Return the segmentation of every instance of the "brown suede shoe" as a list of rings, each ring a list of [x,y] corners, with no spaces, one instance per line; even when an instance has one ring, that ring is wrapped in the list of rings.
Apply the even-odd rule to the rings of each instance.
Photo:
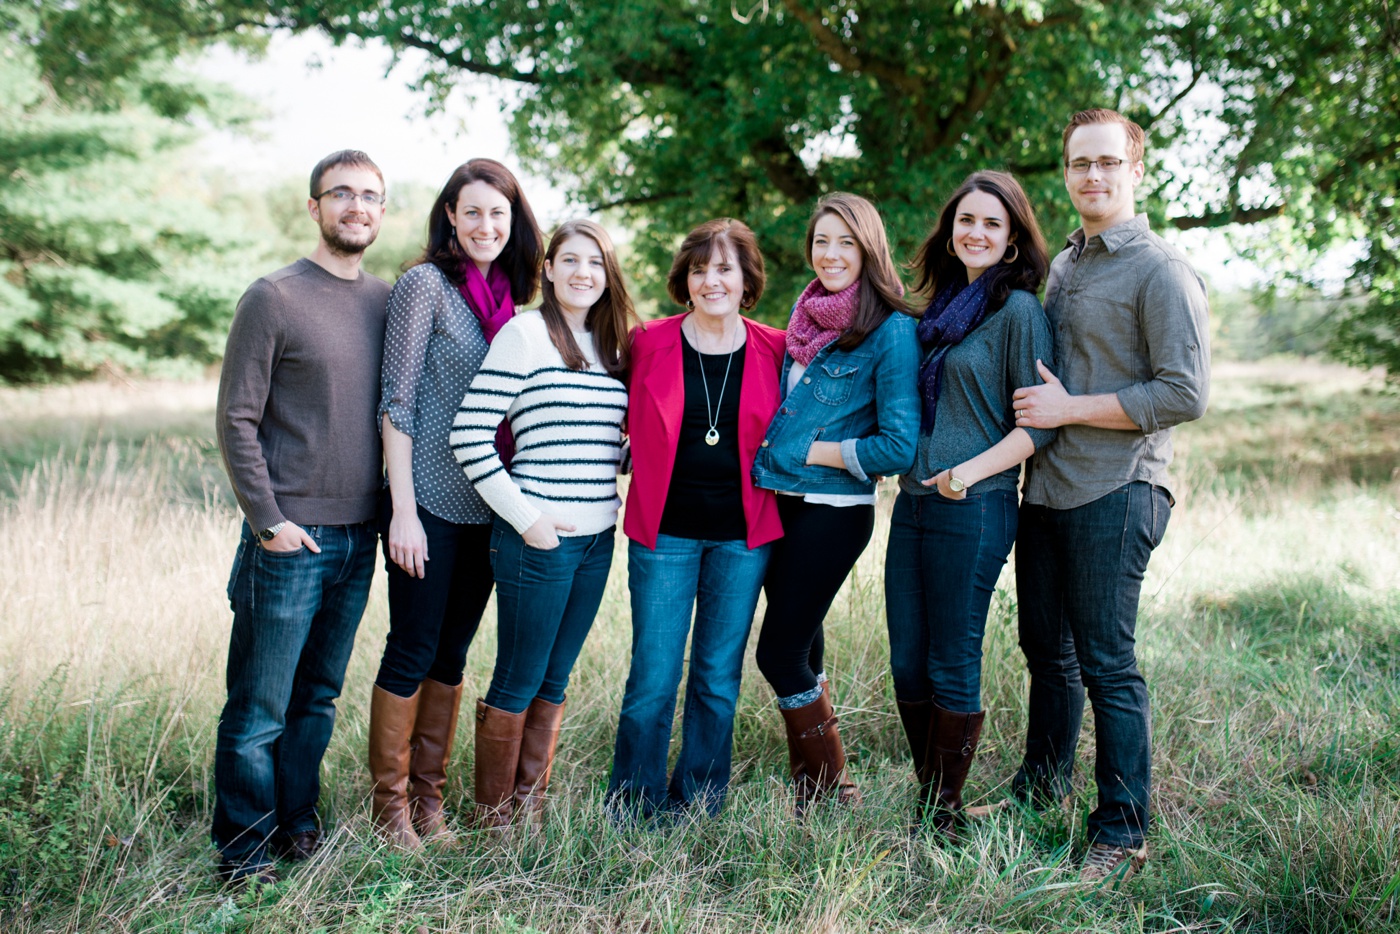
[[[1079,878],[1080,882],[1104,885],[1115,888],[1126,882],[1145,865],[1148,857],[1148,850],[1145,842],[1137,849],[1095,842],[1089,847]]]

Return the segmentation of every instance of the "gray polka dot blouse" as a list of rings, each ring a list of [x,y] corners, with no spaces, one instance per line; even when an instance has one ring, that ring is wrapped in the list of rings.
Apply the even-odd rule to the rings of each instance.
[[[412,464],[416,502],[436,517],[459,524],[487,524],[493,515],[462,470],[449,447],[449,438],[455,413],[489,349],[477,319],[458,290],[433,263],[425,263],[409,269],[395,284],[389,298],[381,377],[380,419],[386,412],[395,428],[414,438]]]

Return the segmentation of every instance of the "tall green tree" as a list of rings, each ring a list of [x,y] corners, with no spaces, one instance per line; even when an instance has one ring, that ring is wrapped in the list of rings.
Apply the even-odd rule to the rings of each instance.
[[[234,302],[247,279],[246,262],[250,246],[220,212],[199,202],[195,179],[180,171],[179,153],[197,134],[187,121],[194,114],[219,109],[226,115],[240,106],[225,94],[182,78],[157,55],[115,80],[70,87],[65,99],[27,44],[7,43],[0,49],[0,380],[23,381],[88,374],[103,368],[167,372],[218,359]],[[24,21],[10,13],[11,33]]]
[[[1315,251],[1342,240],[1360,240],[1364,251],[1353,285],[1376,296],[1358,327],[1381,347],[1400,347],[1395,334],[1400,249],[1394,223],[1400,126],[1400,21],[1392,0],[1048,0],[680,0],[470,0],[327,0],[257,3],[240,0],[73,0],[52,9],[40,48],[52,62],[69,61],[93,23],[116,25],[146,46],[180,47],[195,37],[261,34],[270,29],[321,30],[337,40],[380,38],[396,49],[427,52],[421,86],[441,97],[466,75],[490,75],[519,89],[512,115],[515,143],[531,169],[557,177],[583,210],[615,210],[638,235],[638,256],[654,270],[664,267],[679,235],[696,222],[723,213],[745,218],[757,231],[774,267],[775,317],[802,278],[799,237],[812,201],[825,190],[853,189],[879,201],[904,255],[930,224],[932,212],[963,175],[983,166],[1008,168],[1022,176],[1054,243],[1072,222],[1060,179],[1058,131],[1069,113],[1087,106],[1115,106],[1150,128],[1149,168],[1155,181],[1147,206],[1156,222],[1184,228],[1270,224],[1293,244]],[[128,58],[114,53],[102,66],[117,72]]]

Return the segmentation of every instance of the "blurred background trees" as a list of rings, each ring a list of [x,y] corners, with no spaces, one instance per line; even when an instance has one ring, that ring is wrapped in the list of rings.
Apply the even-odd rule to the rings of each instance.
[[[274,30],[320,31],[338,42],[360,39],[427,54],[419,83],[428,107],[468,75],[486,75],[512,86],[512,137],[521,162],[565,191],[580,212],[606,213],[631,233],[632,274],[642,293],[656,295],[678,237],[697,222],[719,214],[741,217],[756,229],[771,265],[771,296],[762,310],[779,323],[802,282],[801,236],[811,205],[822,192],[847,188],[872,197],[883,209],[898,255],[909,256],[942,201],[964,175],[977,168],[1007,168],[1023,179],[1053,246],[1074,223],[1059,173],[1059,130],[1069,113],[1087,106],[1117,106],[1150,130],[1147,210],[1159,228],[1227,230],[1229,239],[1212,243],[1252,257],[1270,277],[1261,294],[1220,308],[1257,347],[1261,334],[1299,331],[1355,363],[1381,363],[1400,374],[1400,238],[1394,221],[1400,181],[1400,15],[1388,0],[1297,0],[1287,4],[1234,0],[1153,0],[1115,5],[1087,0],[928,3],[899,0],[616,1],[498,0],[445,4],[432,0],[336,0],[254,3],[243,0],[35,0],[7,28],[24,39],[43,93],[0,106],[12,126],[56,107],[83,108],[127,121],[208,119],[210,92],[171,80],[162,65],[213,40],[255,45]],[[5,224],[0,322],[0,332],[62,333],[70,312],[16,278],[8,216],[23,182],[2,155],[8,177],[0,182]],[[178,333],[192,354],[223,320],[181,303],[167,284],[137,330]],[[168,232],[142,256],[174,278],[198,242]],[[1319,306],[1317,259],[1340,248],[1352,259]],[[16,289],[33,304],[17,315],[9,295]],[[125,158],[152,158],[150,147]]]

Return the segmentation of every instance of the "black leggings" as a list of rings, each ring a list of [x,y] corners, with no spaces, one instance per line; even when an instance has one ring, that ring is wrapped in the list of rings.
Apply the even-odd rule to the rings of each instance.
[[[840,507],[810,504],[799,497],[779,495],[778,504],[785,535],[775,542],[764,585],[768,603],[756,652],[757,666],[780,698],[802,693],[817,687],[817,674],[822,670],[824,643],[822,623],[840,587],[873,535],[874,506],[866,505]]]
[[[381,517],[382,547],[387,571],[390,627],[375,684],[399,697],[410,697],[425,678],[451,686],[461,682],[467,653],[495,583],[489,558],[492,524],[456,524],[440,518],[417,506],[426,537],[430,559],[425,579],[409,575],[389,559],[388,518],[391,508],[385,495]]]

